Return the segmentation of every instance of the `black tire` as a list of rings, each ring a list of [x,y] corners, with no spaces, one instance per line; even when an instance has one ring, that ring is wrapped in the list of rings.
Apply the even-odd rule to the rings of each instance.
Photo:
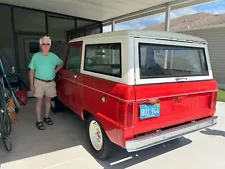
[[[87,131],[90,144],[91,145],[93,154],[96,158],[100,159],[104,160],[102,159],[107,159],[109,157],[111,150],[112,146],[112,142],[109,139],[104,130],[97,119],[95,117],[91,116],[89,116],[87,120]],[[90,133],[90,125],[92,122],[97,123],[99,126],[101,130],[103,142],[102,146],[100,150],[95,149],[92,143]]]
[[[6,136],[2,135],[2,139],[4,146],[7,151],[11,151],[12,149],[12,144],[10,139]]]
[[[64,106],[59,100],[57,97],[55,97],[51,99],[51,110],[54,114],[55,113],[59,112],[63,110]]]
[[[1,109],[0,116],[0,133],[2,133],[2,134],[7,136],[8,135],[11,133],[11,127],[12,129],[10,117],[8,112],[6,108],[6,100],[2,99],[4,100],[1,100],[1,104],[0,109]],[[2,98],[4,98],[3,96]],[[4,93],[3,94],[4,96]]]
[[[3,131],[6,133],[3,133],[7,136],[11,134],[12,126],[9,114],[7,113],[9,112],[5,112],[4,115],[5,116],[4,119]]]

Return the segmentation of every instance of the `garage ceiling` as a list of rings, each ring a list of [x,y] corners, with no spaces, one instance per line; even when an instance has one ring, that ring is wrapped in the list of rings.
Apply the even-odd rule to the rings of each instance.
[[[134,13],[141,10],[145,10],[147,8],[152,8],[153,10],[156,5],[156,8],[163,7],[159,5],[165,4],[169,2],[174,5],[174,9],[176,8],[180,8],[208,2],[213,0],[0,0],[0,3],[10,4],[18,6],[26,7],[30,8],[43,10],[68,15],[100,21],[104,21],[124,15],[131,13]],[[150,14],[149,12],[145,15]]]

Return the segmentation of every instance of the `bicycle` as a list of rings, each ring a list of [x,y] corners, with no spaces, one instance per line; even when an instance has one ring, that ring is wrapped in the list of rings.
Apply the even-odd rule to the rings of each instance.
[[[20,108],[20,105],[10,85],[4,70],[3,64],[2,63],[0,58],[0,136],[2,139],[4,146],[5,147],[7,151],[11,151],[12,147],[12,145],[11,141],[9,137],[12,128],[11,123],[9,112],[7,108],[7,103],[8,103],[10,98],[12,97],[12,99],[15,105],[15,109],[17,109],[17,112]],[[6,90],[5,85],[6,84],[8,88],[8,91]],[[10,94],[7,94],[8,93]]]
[[[11,94],[7,95],[6,100],[7,103],[8,101],[12,96],[12,98],[16,106],[17,111],[19,111],[20,107],[21,107],[16,97],[14,92],[13,91],[6,75],[1,59],[0,60],[0,76],[3,80],[3,86],[5,82],[9,90],[9,93]],[[6,91],[6,90],[4,87],[5,91]]]
[[[4,86],[4,83],[3,78],[0,78],[0,136],[2,139],[4,146],[5,147],[7,151],[11,151],[12,147],[12,145],[11,141],[8,136],[10,135],[11,131],[11,125],[9,113],[7,109],[6,108],[7,99],[6,98],[6,90]]]

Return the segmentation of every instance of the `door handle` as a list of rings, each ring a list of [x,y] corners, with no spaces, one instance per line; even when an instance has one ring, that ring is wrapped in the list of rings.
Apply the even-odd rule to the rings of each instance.
[[[175,78],[176,81],[187,81],[187,78]]]

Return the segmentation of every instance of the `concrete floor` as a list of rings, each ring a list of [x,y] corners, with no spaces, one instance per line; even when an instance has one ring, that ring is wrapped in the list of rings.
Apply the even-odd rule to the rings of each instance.
[[[200,169],[198,168],[210,169],[214,168],[219,169],[225,169],[225,116],[224,112],[225,108],[225,103],[218,103],[217,108],[218,124],[210,129],[204,130],[190,134],[177,140],[172,141],[141,151],[134,153],[128,153],[124,150],[116,146],[115,146],[110,159],[106,160],[107,161],[94,160],[98,165],[94,168],[121,169],[125,168],[130,169],[136,168],[149,169],[150,165],[151,168],[164,169]],[[93,159],[91,158],[89,152],[90,148],[87,139],[84,122],[79,119],[76,115],[70,112],[65,112],[52,115],[54,122],[54,126],[47,126],[46,131],[38,131],[35,126],[34,100],[31,99],[26,107],[22,108],[19,114],[18,113],[19,122],[13,125],[13,130],[11,136],[13,143],[13,148],[11,152],[5,152],[3,147],[0,143],[0,164],[34,156],[40,157],[40,155],[51,152],[56,152],[63,155],[60,150],[68,151],[68,148],[74,148],[73,153],[79,155],[80,151],[87,152],[85,155],[80,154],[80,156],[85,162],[86,168],[93,168]],[[75,167],[81,169],[80,164]]]
[[[20,159],[50,152],[63,149],[68,148],[79,145],[84,145],[85,148],[87,143],[85,136],[85,125],[83,121],[79,119],[79,117],[74,114],[70,112],[65,112],[57,114],[51,114],[54,125],[50,126],[45,125],[46,129],[43,131],[38,130],[35,124],[36,120],[35,111],[35,99],[30,99],[28,105],[21,108],[20,112],[17,114],[19,121],[12,126],[12,132],[10,136],[13,144],[12,151],[8,152],[4,151],[3,145],[0,142],[0,163],[2,163]]]

